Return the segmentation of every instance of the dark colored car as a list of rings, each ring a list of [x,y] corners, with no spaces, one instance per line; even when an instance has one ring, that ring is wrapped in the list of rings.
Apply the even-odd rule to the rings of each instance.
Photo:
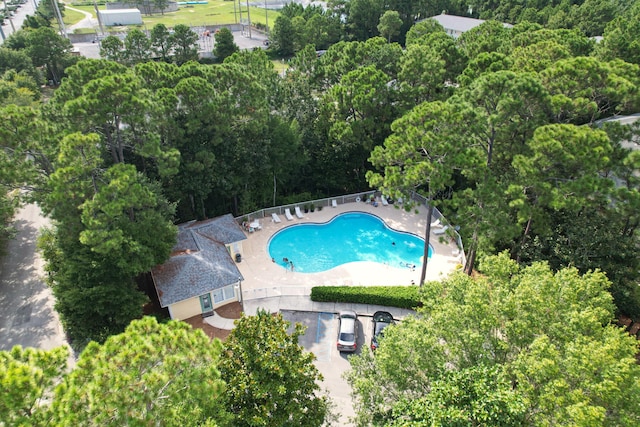
[[[339,314],[339,327],[337,345],[337,349],[342,352],[355,352],[357,347],[357,337],[358,333],[357,320],[357,316],[355,312],[351,311],[341,311]]]
[[[384,329],[395,322],[392,315],[385,311],[378,311],[374,313],[372,320],[373,328],[371,342],[371,350],[375,351],[379,344],[378,340],[383,334]]]

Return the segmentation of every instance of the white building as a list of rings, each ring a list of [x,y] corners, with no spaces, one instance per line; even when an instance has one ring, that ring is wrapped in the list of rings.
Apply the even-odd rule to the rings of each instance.
[[[113,10],[102,10],[98,11],[98,16],[101,24],[105,26],[139,25],[143,23],[140,10],[138,9],[117,9]]]
[[[478,26],[485,22],[485,20],[471,18],[452,15],[443,14],[428,18],[436,21],[443,26],[447,34],[457,39],[461,34]],[[509,24],[503,23],[504,28],[510,28],[514,26]]]

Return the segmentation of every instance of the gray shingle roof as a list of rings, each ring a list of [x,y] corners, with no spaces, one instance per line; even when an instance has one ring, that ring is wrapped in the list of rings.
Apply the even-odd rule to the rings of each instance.
[[[195,297],[232,284],[244,279],[227,249],[225,245],[237,242],[248,238],[230,214],[199,222],[191,222],[179,225],[178,238],[171,257],[167,262],[152,269],[152,275],[159,298],[162,307]]]

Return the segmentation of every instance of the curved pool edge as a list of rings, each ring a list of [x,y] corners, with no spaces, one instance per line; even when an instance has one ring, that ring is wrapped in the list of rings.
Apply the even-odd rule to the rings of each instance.
[[[386,229],[394,233],[410,236],[421,241],[423,245],[427,243],[422,235],[408,231],[398,229],[388,224],[386,220],[373,213],[360,210],[351,210],[344,212],[338,213],[334,215],[326,221],[307,221],[288,224],[271,234],[268,239],[265,246],[265,250],[269,260],[274,264],[284,270],[289,271],[289,265],[291,265],[291,272],[305,275],[326,273],[347,265],[368,262],[389,268],[393,268],[399,270],[421,270],[424,255],[420,255],[419,265],[412,262],[401,262],[397,265],[393,262],[382,262],[370,260],[360,260],[348,261],[331,267],[327,269],[314,271],[303,271],[295,270],[295,264],[285,256],[281,261],[276,261],[271,252],[271,245],[274,239],[279,235],[296,227],[318,226],[319,227],[327,226],[339,218],[354,215],[362,215],[367,217],[376,219]],[[428,259],[431,260],[436,253],[436,249],[431,242],[429,242],[428,251]]]

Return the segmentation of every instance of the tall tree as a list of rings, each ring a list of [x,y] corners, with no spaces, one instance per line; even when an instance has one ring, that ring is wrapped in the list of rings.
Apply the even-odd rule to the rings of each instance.
[[[275,48],[279,55],[286,57],[290,56],[294,54],[294,28],[290,18],[284,15],[280,15],[276,19],[272,33],[271,38]]]
[[[239,47],[235,44],[232,32],[227,28],[225,27],[216,32],[214,36],[215,40],[215,45],[213,53],[219,62],[223,62],[225,58],[226,58],[239,51]]]
[[[175,242],[177,230],[172,221],[175,208],[160,193],[160,189],[150,183],[146,177],[136,171],[133,165],[116,164],[105,171],[103,175],[94,181],[96,192],[93,197],[82,204],[79,208],[82,213],[82,222],[86,228],[80,232],[80,242],[88,246],[107,260],[123,274],[133,277],[149,270],[154,266],[166,261]]]
[[[174,27],[172,37],[172,42],[174,49],[174,61],[179,65],[183,64],[189,61],[196,61],[198,58],[198,46],[197,48],[198,35],[187,26],[183,24],[178,24]]]
[[[387,10],[380,18],[377,28],[381,36],[386,38],[388,42],[391,42],[392,37],[394,38],[400,34],[400,30],[402,26],[402,21],[397,11]]]
[[[304,333],[304,325],[296,324],[290,333],[289,323],[283,319],[281,314],[272,314],[265,311],[259,311],[255,316],[244,316],[239,320],[224,344],[224,351],[219,366],[222,378],[228,385],[226,396],[229,411],[234,414],[233,425],[238,427],[253,426],[289,425],[319,426],[323,424],[328,413],[327,398],[320,395],[318,381],[322,378],[313,363],[314,355],[305,351],[298,342],[298,337]]]
[[[632,7],[612,20],[605,28],[602,42],[598,47],[597,51],[600,56],[607,60],[618,58],[628,62],[640,65],[640,2],[634,2]]]
[[[640,419],[635,407],[640,392],[639,367],[635,360],[637,345],[635,338],[611,323],[613,306],[608,290],[609,282],[602,272],[590,272],[582,275],[570,267],[554,274],[545,263],[535,263],[528,267],[520,267],[505,254],[487,258],[479,267],[483,275],[473,278],[457,272],[443,281],[426,283],[422,297],[424,306],[419,313],[387,329],[374,357],[369,351],[351,358],[352,367],[347,377],[356,394],[356,412],[363,425],[424,425],[426,421],[456,422],[466,425],[487,422],[492,425],[586,424],[621,426],[638,423]]]
[[[336,85],[328,91],[322,101],[321,108],[321,116],[326,127],[328,145],[326,149],[331,151],[336,165],[343,164],[339,167],[350,167],[354,174],[353,178],[355,182],[362,182],[365,174],[368,169],[367,160],[372,149],[383,142],[390,132],[390,126],[395,117],[392,91],[387,84],[388,78],[384,73],[373,66],[368,66],[348,73],[342,79],[340,84]]]
[[[79,357],[76,367],[65,379],[54,395],[52,410],[55,424],[60,426],[137,425],[181,426],[187,425],[226,426],[229,418],[223,407],[224,384],[217,368],[221,351],[220,340],[211,340],[200,330],[195,330],[185,323],[176,321],[160,324],[152,316],[133,321],[122,334],[112,336],[101,345],[94,342],[90,343]]]
[[[365,41],[373,37],[378,35],[377,25],[384,10],[384,6],[382,0],[351,0],[347,20],[347,24],[348,32],[352,39],[358,41]]]
[[[52,80],[57,86],[63,77],[64,69],[70,60],[70,53],[73,46],[69,40],[59,35],[51,27],[41,27],[28,33],[27,38],[27,47],[26,51],[31,58],[35,66],[42,67],[46,67],[48,78]]]
[[[124,55],[128,64],[133,65],[150,60],[151,52],[151,42],[145,33],[137,29],[133,29],[127,33],[124,42],[125,51]]]
[[[472,164],[471,157],[465,155],[465,147],[460,142],[458,131],[462,122],[460,112],[450,105],[439,102],[421,104],[392,124],[392,133],[386,140],[383,146],[374,147],[370,160],[373,165],[384,170],[380,173],[371,171],[367,172],[367,180],[372,187],[378,188],[385,194],[397,197],[402,197],[414,190],[422,191],[430,201],[427,207],[427,221],[425,233],[425,255],[429,246],[432,205],[437,194],[453,184],[454,171],[463,167],[463,160]],[[424,256],[420,285],[425,281],[428,257]]]
[[[158,23],[152,29],[150,33],[150,46],[155,56],[164,62],[169,62],[170,55],[173,48],[174,40],[166,26],[164,24]]]

